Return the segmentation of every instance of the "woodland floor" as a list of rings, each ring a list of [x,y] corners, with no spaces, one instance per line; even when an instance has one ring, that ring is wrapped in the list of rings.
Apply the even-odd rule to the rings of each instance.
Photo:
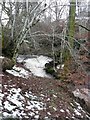
[[[90,120],[90,116],[89,115],[74,98],[72,94],[71,93],[73,87],[73,89],[77,86],[83,86],[83,80],[81,84],[81,80],[77,84],[77,79],[75,73],[74,74],[71,78],[73,77],[76,78],[76,81],[72,82],[72,80],[67,80],[67,82],[62,82],[59,80],[44,78],[36,77],[32,76],[28,79],[20,78],[21,77],[16,77],[7,73],[3,73],[2,82],[2,96],[3,94],[2,101],[2,109],[3,117],[9,116],[9,117],[11,116],[19,118],[25,118],[33,120],[40,120],[38,119],[45,120],[54,120],[52,119],[59,120],[80,120],[78,119],[86,120]],[[78,85],[75,85],[76,84]],[[17,98],[14,98],[15,97]]]
[[[2,109],[2,114],[3,118],[10,117],[21,119],[26,120],[24,119],[31,120],[90,120],[90,114],[86,111],[83,100],[81,103],[73,96],[72,91],[76,89],[77,88],[88,88],[90,82],[89,82],[87,77],[82,70],[78,69],[76,71],[72,71],[67,80],[62,80],[64,81],[54,79],[52,78],[44,78],[32,76],[31,75],[28,79],[14,76],[9,74],[10,73],[2,73],[1,82],[2,86],[2,90],[0,93],[1,100],[2,104],[1,111]]]

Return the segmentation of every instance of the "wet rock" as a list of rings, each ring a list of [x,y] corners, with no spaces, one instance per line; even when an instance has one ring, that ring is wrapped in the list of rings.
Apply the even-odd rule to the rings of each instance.
[[[90,90],[86,88],[81,88],[83,89],[75,89],[77,90],[73,91],[73,95],[77,98],[79,99],[81,105],[85,107],[85,108],[90,114]]]
[[[46,73],[49,73],[50,74],[57,79],[58,79],[58,74],[56,70],[55,72],[53,65],[53,61],[49,61],[51,62],[45,64],[45,69]],[[58,63],[55,63],[55,67],[57,67]]]

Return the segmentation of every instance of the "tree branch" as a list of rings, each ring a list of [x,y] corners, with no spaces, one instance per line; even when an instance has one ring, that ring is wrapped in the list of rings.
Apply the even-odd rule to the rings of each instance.
[[[86,27],[77,23],[76,24],[85,29],[88,31],[90,31],[90,29],[89,29]]]

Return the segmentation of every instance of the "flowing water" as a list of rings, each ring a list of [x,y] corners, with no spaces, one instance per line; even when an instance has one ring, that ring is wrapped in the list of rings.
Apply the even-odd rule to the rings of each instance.
[[[45,68],[45,64],[51,61],[52,61],[52,59],[46,56],[40,55],[41,56],[37,56],[33,55],[34,56],[20,56],[17,58],[17,62],[20,62],[18,63],[23,62],[25,67],[29,69],[33,75],[41,77],[46,77],[50,78],[51,76],[47,74],[46,73],[44,69]]]

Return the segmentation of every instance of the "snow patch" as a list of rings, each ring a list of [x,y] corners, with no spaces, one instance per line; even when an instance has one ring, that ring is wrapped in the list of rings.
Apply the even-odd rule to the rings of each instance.
[[[4,59],[4,57],[2,56],[0,56],[0,59]]]
[[[54,107],[53,106],[54,111],[56,111],[58,110]]]
[[[10,93],[7,97],[7,99],[17,106],[22,108],[22,103],[24,99],[24,97],[18,92],[20,92],[20,88],[17,89],[13,88],[10,90]]]
[[[2,112],[2,108],[3,108],[2,104],[2,100],[4,96],[4,94],[0,93],[0,114]]]
[[[81,114],[78,110],[74,109],[75,114],[79,116],[81,116]]]
[[[34,117],[35,119],[39,119],[39,115],[35,115]]]
[[[47,101],[50,101],[50,98],[47,98]]]
[[[51,113],[49,112],[46,113],[49,115],[51,115]]]
[[[16,76],[24,78],[28,78],[30,74],[28,71],[21,67],[18,67],[15,65],[12,70],[6,70],[7,73],[8,71],[8,73],[13,75]]]
[[[69,109],[66,109],[66,113],[67,111],[69,115],[70,113]]]
[[[36,96],[34,95],[33,94],[30,90],[27,94],[27,92],[23,95],[25,96],[21,95],[21,91],[22,92],[20,88],[12,88],[8,90],[9,92],[7,95],[7,101],[4,101],[4,109],[8,110],[10,113],[6,112],[3,112],[3,116],[6,117],[12,117],[10,116],[22,118],[24,116],[26,119],[26,115],[28,117],[26,113],[25,114],[25,110],[29,110],[30,111],[29,115],[32,116],[36,117],[35,118],[35,119],[39,118],[38,111],[42,110],[46,108],[46,104],[38,100],[40,99]],[[25,101],[27,101],[27,103],[26,107],[25,107],[24,103],[25,105]],[[1,93],[0,96],[3,96]]]
[[[3,112],[3,116],[6,117],[11,117],[11,114],[7,113],[8,112]]]
[[[65,112],[62,108],[60,111],[61,112]]]
[[[57,96],[53,94],[53,97],[57,98]]]
[[[4,108],[10,111],[11,111],[17,106],[10,105],[8,101],[5,101],[4,104]]]

